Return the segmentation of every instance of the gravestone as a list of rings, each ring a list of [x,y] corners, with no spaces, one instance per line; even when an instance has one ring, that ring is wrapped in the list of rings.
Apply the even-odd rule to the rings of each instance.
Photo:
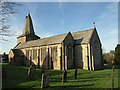
[[[45,88],[49,87],[49,74],[47,73],[42,73],[42,77],[41,84],[41,88]]]
[[[40,68],[40,57],[38,55],[38,68]]]
[[[114,65],[114,61],[112,61],[112,73],[111,73],[112,85],[111,89],[114,90],[114,73],[115,69]]]
[[[74,75],[74,79],[77,79],[77,68],[75,68]]]
[[[67,72],[68,71],[64,70],[62,76],[62,83],[67,82]]]
[[[35,71],[35,65],[32,63],[30,67],[28,68],[28,72],[27,79],[29,80],[33,79],[33,78]]]

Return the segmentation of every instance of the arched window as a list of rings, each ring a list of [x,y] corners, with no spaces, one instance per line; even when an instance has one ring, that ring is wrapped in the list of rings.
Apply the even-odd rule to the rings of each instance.
[[[26,50],[26,56],[28,60],[29,58],[29,50]]]
[[[72,60],[73,52],[73,48],[71,44],[70,43],[67,47],[67,56],[68,60]]]
[[[41,48],[41,60],[43,60],[44,61],[46,57],[46,48]]]
[[[57,47],[52,47],[51,52],[52,57],[52,61],[55,60],[57,60]]]
[[[96,59],[100,57],[98,57],[99,55],[99,50],[100,52],[99,43],[97,40],[95,40],[94,45],[94,56]]]
[[[37,49],[34,49],[33,52],[33,59],[37,59]]]

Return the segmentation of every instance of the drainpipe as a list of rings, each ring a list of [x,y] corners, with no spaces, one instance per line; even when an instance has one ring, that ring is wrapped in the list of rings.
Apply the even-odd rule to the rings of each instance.
[[[47,45],[48,47],[48,70],[49,68],[49,45]]]
[[[62,70],[62,44],[61,42],[60,53],[60,70]]]
[[[88,43],[87,45],[87,54],[88,66],[88,70],[90,70],[89,65],[90,61],[89,63],[89,54]]]
[[[63,66],[63,70],[65,70],[65,47],[62,41],[61,45],[62,43],[62,52],[63,50],[62,56]]]

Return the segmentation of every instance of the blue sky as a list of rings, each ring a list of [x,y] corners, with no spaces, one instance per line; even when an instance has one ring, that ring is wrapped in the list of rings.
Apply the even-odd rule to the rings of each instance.
[[[25,18],[29,11],[30,9],[30,13],[33,21],[35,31],[37,35],[41,37],[46,37],[61,34],[66,33],[70,31],[72,32],[83,31],[83,30],[93,28],[93,22],[97,23],[96,24],[96,27],[102,44],[102,48],[107,52],[110,50],[113,50],[116,46],[118,42],[118,3],[116,2],[33,2],[24,2],[24,6],[21,9],[23,10],[13,16],[12,17],[12,23],[11,31],[15,32],[16,35],[12,37],[6,38],[10,41],[6,42],[3,42],[2,45],[2,50],[0,50],[0,53],[6,52],[6,53],[10,52],[8,51],[15,46],[17,42],[15,41],[17,41],[16,37],[20,35],[22,32],[24,27],[25,19]]]

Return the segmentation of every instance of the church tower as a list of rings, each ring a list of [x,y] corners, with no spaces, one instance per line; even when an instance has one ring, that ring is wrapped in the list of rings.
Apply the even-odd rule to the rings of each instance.
[[[34,40],[40,39],[40,37],[35,34],[32,21],[30,14],[29,13],[27,17],[26,15],[26,19],[23,32],[18,38],[17,36],[17,43],[21,43],[29,41]]]

